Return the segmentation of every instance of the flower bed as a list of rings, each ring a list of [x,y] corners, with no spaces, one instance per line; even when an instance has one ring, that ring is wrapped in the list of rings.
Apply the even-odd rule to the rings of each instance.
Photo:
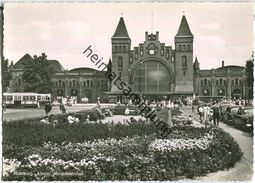
[[[238,145],[230,135],[226,133],[218,127],[199,128],[192,126],[174,126],[170,135],[169,139],[159,139],[155,133],[154,125],[142,122],[126,124],[116,124],[112,123],[104,124],[100,123],[90,124],[60,124],[55,126],[23,121],[18,122],[4,122],[3,125],[3,174],[3,180],[24,180],[28,181],[37,180],[46,180],[50,181],[55,180],[80,180],[84,181],[93,180],[99,181],[108,180],[175,180],[182,176],[191,177],[204,175],[208,173],[232,167],[241,158],[242,154]]]

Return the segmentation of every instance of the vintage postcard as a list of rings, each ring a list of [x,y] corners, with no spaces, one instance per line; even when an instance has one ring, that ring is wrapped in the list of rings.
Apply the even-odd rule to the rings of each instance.
[[[253,11],[254,5],[250,2],[132,2],[96,1],[94,2],[51,3],[7,2],[1,4],[1,70],[2,156],[1,177],[2,181],[252,181],[253,173],[253,69],[254,65],[253,48]]]

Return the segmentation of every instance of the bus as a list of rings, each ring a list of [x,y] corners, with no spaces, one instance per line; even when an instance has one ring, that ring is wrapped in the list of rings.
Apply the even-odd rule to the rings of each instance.
[[[18,92],[16,93],[3,93],[3,103],[4,103],[6,107],[40,107],[44,105],[45,105],[46,102],[51,102],[51,94],[44,94],[25,92]]]

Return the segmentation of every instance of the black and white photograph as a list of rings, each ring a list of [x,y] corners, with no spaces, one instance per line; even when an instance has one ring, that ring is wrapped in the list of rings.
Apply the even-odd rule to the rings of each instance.
[[[211,1],[174,1],[106,1],[73,2],[57,1],[53,3],[43,1],[23,2],[8,1],[0,3],[1,79],[1,181],[166,181],[253,181],[253,125],[254,115],[253,110],[254,24],[254,4],[250,1],[243,2]]]

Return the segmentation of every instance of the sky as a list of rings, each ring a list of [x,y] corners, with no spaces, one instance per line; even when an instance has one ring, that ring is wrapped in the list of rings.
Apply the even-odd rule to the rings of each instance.
[[[83,53],[86,48],[91,45],[93,52],[95,53],[107,63],[111,55],[111,38],[115,31],[120,17],[123,16],[129,35],[132,41],[131,48],[144,42],[145,36],[145,31],[154,32],[159,31],[159,41],[169,46],[174,47],[174,37],[177,32],[182,16],[184,13],[194,37],[194,60],[197,56],[201,69],[206,69],[217,68],[221,66],[221,62],[223,59],[226,65],[239,65],[244,66],[246,60],[250,58],[253,50],[253,7],[251,3],[153,3],[32,3],[6,3],[4,7],[4,56],[15,63],[24,55],[28,52],[31,56],[46,53],[49,59],[54,59],[59,61],[65,69],[72,69],[78,67],[87,67],[96,68]]]

